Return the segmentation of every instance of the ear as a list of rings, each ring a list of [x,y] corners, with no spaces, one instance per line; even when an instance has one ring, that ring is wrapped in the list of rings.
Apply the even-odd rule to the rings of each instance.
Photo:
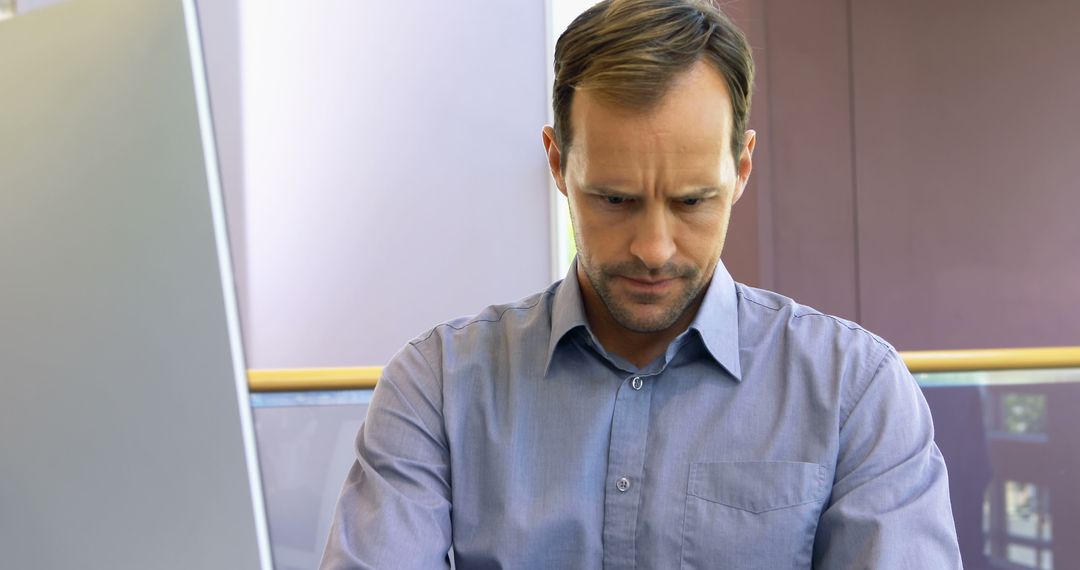
[[[562,171],[562,155],[555,141],[555,133],[553,127],[549,126],[544,126],[542,133],[543,142],[550,171],[558,190],[565,196],[567,196],[567,191]]]
[[[752,156],[756,143],[756,132],[753,130],[747,130],[744,136],[745,141],[744,146],[737,162],[737,179],[732,204],[738,201],[742,195],[752,170]]]

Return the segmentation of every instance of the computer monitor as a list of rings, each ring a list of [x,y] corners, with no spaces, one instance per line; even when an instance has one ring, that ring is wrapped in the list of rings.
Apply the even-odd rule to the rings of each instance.
[[[193,0],[75,0],[0,22],[0,307],[0,568],[160,569],[272,568],[208,101]]]

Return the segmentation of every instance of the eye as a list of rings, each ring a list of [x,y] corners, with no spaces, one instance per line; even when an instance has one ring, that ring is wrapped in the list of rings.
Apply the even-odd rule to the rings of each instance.
[[[610,195],[604,197],[606,202],[611,205],[620,205],[626,203],[627,199],[623,197],[619,196]]]
[[[687,198],[679,201],[684,205],[689,206],[694,206],[698,205],[705,200],[702,198]]]

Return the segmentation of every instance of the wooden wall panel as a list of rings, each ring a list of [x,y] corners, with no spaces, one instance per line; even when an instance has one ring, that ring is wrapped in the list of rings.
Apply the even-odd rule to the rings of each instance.
[[[999,1],[872,1],[852,2],[855,136],[858,198],[859,257],[862,322],[903,349],[1056,345],[1080,343],[1080,222],[1080,73],[1075,72],[1080,56],[1080,2],[1061,0],[1019,4]]]
[[[857,320],[856,248],[851,153],[850,68],[849,64],[847,6],[844,0],[826,0],[810,3],[797,0],[775,0],[766,2],[766,35],[763,54],[769,88],[767,95],[770,130],[763,133],[760,143],[768,149],[768,162],[758,162],[758,167],[769,170],[771,251],[766,252],[773,274],[772,288],[823,311]]]
[[[759,287],[770,287],[772,282],[771,247],[770,179],[767,166],[769,162],[769,150],[766,144],[758,146],[753,156],[755,166],[743,196],[733,209],[723,255],[723,262],[736,281]],[[766,134],[769,129],[767,60],[765,56],[766,25],[764,0],[742,0],[724,6],[724,11],[745,33],[752,47],[756,68],[756,74],[749,127],[757,131],[759,138],[768,139]]]

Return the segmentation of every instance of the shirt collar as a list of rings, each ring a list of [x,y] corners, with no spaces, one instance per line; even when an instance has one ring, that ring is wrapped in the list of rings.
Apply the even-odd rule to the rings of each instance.
[[[563,281],[556,290],[551,311],[551,333],[546,356],[545,369],[545,375],[549,368],[555,350],[559,343],[566,334],[579,327],[588,328],[580,288],[577,272],[577,262],[576,258],[571,264],[567,274]]]
[[[741,368],[739,360],[738,313],[735,284],[722,262],[718,263],[697,314],[688,329],[698,332],[709,354],[737,380],[741,380]],[[559,342],[570,332],[581,326],[588,330],[577,272],[577,260],[575,259],[562,283],[558,287],[553,300],[551,318],[551,333],[545,361],[545,376]]]
[[[689,328],[697,331],[710,355],[731,374],[735,380],[741,381],[738,311],[738,304],[735,283],[721,260],[717,265],[712,279],[697,313]]]

